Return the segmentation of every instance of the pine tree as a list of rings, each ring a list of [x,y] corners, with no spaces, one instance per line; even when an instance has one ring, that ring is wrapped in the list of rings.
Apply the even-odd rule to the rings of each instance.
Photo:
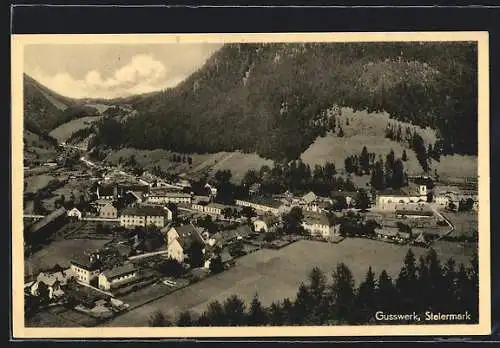
[[[361,170],[365,173],[369,173],[370,169],[370,160],[368,152],[366,146],[364,146],[360,155],[360,162]]]
[[[257,294],[255,294],[250,304],[249,313],[248,311],[247,320],[247,324],[250,326],[259,326],[266,325],[268,321],[267,314],[260,301]]]
[[[417,285],[417,271],[414,254],[410,248],[405,257],[404,262],[399,275],[396,282],[396,286],[398,290],[401,301],[401,305],[400,309],[404,311],[412,311],[415,307],[415,300],[418,296]]]
[[[339,126],[339,130],[337,134],[338,137],[344,137],[344,132],[342,128],[342,127]]]
[[[381,190],[385,189],[385,181],[382,163],[379,160],[377,163],[376,161],[374,168],[372,172],[370,183],[373,188],[377,190]]]
[[[269,319],[269,323],[273,326],[279,326],[284,324],[283,311],[281,305],[277,302],[273,302],[269,308],[269,316],[268,314]]]
[[[397,306],[398,300],[398,295],[397,290],[392,280],[385,270],[383,270],[380,275],[378,280],[376,289],[375,294],[376,308],[381,311],[390,312],[394,310]]]
[[[376,311],[375,292],[376,283],[375,282],[375,276],[373,272],[371,266],[369,268],[364,281],[360,285],[357,292],[355,302],[356,304],[354,309],[357,313],[356,319],[356,323],[367,323],[373,316]]]
[[[160,311],[155,311],[149,320],[149,326],[154,327],[164,327],[171,326],[171,324],[168,318]]]
[[[455,312],[458,310],[456,300],[456,292],[457,294],[456,281],[457,274],[456,271],[456,263],[454,259],[450,258],[444,263],[443,269],[443,279],[441,283],[442,290],[439,293],[443,294],[446,293],[446,296],[442,296],[441,299],[442,302],[441,309],[451,312]]]
[[[307,286],[303,283],[300,284],[294,304],[292,315],[291,319],[293,324],[309,324],[310,319],[310,312],[312,309],[312,300],[311,295]]]
[[[187,310],[188,311],[183,311],[179,316],[177,322],[177,326],[182,327],[189,327],[194,325],[194,323],[192,317],[191,312]]]
[[[406,150],[403,150],[402,159],[401,157],[402,161],[406,162],[408,160]]]
[[[391,187],[395,189],[399,189],[405,185],[404,168],[403,162],[399,159],[397,160],[396,160],[394,164],[392,176]]]
[[[352,156],[348,156],[345,160],[344,163],[345,169],[348,174],[349,172],[349,174],[354,172],[354,167],[353,160]]]
[[[327,286],[326,276],[318,267],[314,267],[309,275],[309,292],[311,303],[311,307],[310,324],[319,325],[323,323],[327,320],[328,316],[328,309],[329,305],[327,297],[325,293]]]
[[[244,302],[235,295],[232,295],[225,301],[223,307],[225,319],[227,321],[227,325],[232,326],[240,326],[245,324],[245,306]]]
[[[343,263],[337,264],[337,267],[333,274],[333,282],[331,285],[331,292],[333,308],[332,315],[334,316],[329,319],[339,320],[342,322],[349,323],[353,322],[353,309],[355,296],[354,293],[354,280],[351,272],[347,266]]]
[[[210,326],[224,326],[228,324],[226,314],[222,305],[219,301],[214,301],[210,303],[206,312],[206,316],[207,320],[210,324]]]

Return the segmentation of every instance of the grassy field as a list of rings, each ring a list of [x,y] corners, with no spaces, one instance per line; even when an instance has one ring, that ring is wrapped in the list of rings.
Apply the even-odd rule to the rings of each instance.
[[[25,180],[24,180],[26,184],[25,193],[29,192],[34,193],[48,185],[50,181],[54,179],[54,176],[46,174],[42,174],[40,175],[36,175],[25,177]]]
[[[96,324],[96,319],[76,311],[59,306],[57,307],[47,308],[47,309],[37,313],[27,321],[26,326],[29,327],[73,327],[92,326]]]
[[[442,214],[452,222],[456,229],[450,234],[450,237],[457,237],[461,236],[472,237],[474,230],[478,230],[478,216],[477,212],[458,212],[454,213],[448,212],[442,212]]]
[[[85,117],[73,120],[63,124],[52,130],[49,135],[56,139],[60,142],[64,142],[75,132],[81,129],[89,127],[92,123],[98,121],[102,116],[92,116],[90,117]]]
[[[214,174],[218,170],[223,170],[230,169],[232,173],[232,179],[235,183],[239,183],[243,178],[245,174],[248,170],[253,169],[259,170],[263,165],[267,165],[272,167],[273,161],[265,159],[256,154],[247,154],[239,152],[233,152],[228,155],[223,159],[219,161],[213,166],[211,170]]]
[[[42,270],[51,268],[58,264],[63,267],[69,267],[69,263],[74,256],[81,255],[85,249],[96,249],[100,248],[108,242],[108,240],[77,239],[73,240],[66,240],[56,241],[51,243],[27,258],[26,257],[24,267],[25,277],[28,277],[33,274],[38,274]]]
[[[236,294],[248,303],[254,294],[258,293],[263,304],[268,305],[274,301],[287,297],[291,298],[295,297],[299,284],[305,280],[312,267],[319,266],[329,277],[339,261],[346,263],[352,272],[357,284],[363,280],[370,264],[377,275],[384,269],[395,278],[399,272],[408,247],[363,239],[347,239],[338,244],[332,244],[310,241],[299,241],[279,250],[262,249],[252,254],[247,255],[237,260],[236,266],[222,273],[208,278],[144,306],[124,314],[107,323],[106,326],[147,326],[149,316],[156,310],[160,310],[174,317],[184,310],[191,310],[197,312],[203,312],[209,303],[214,300],[222,301],[232,294]],[[469,254],[460,249],[454,249],[443,247],[440,250],[440,257],[443,261],[452,256],[459,263],[469,261]],[[425,253],[426,249],[413,248],[417,258]]]
[[[128,160],[133,155],[138,163],[147,170],[152,168],[158,166],[164,171],[172,172],[180,174],[185,173],[197,174],[202,173],[212,174],[219,170],[231,169],[233,176],[233,181],[237,182],[241,180],[246,171],[251,168],[260,169],[263,164],[272,165],[272,161],[266,160],[255,154],[246,154],[239,152],[220,152],[212,154],[193,154],[185,155],[192,158],[192,164],[171,162],[172,152],[165,150],[158,149],[154,150],[141,150],[129,148],[126,148],[111,152],[106,156],[105,160],[115,165],[119,164],[120,160],[124,162]]]
[[[389,119],[388,113],[369,113],[365,111],[354,112],[349,108],[342,108],[342,115],[337,118],[337,122],[343,129],[345,136],[340,138],[330,133],[325,137],[319,137],[301,156],[302,160],[309,165],[323,164],[327,161],[334,162],[339,169],[344,167],[344,159],[350,155],[359,154],[365,145],[368,151],[382,156],[384,160],[386,155],[393,149],[397,158],[401,157],[405,148],[409,159],[403,164],[410,175],[417,175],[422,174],[422,169],[416,158],[415,153],[407,148],[406,144],[399,143],[385,138],[385,130],[388,123],[399,124],[404,128],[408,126],[419,133],[427,144],[433,144],[436,140],[435,132],[428,128],[424,129],[405,123]],[[442,156],[440,162],[432,161],[431,170],[437,169],[438,173],[441,177],[456,177],[475,176],[477,172],[477,156]],[[366,182],[361,180],[360,187]]]

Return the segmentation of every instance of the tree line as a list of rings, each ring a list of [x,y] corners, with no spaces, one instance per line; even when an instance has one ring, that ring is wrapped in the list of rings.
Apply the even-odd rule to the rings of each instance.
[[[336,168],[334,162],[327,162],[323,165],[315,165],[313,168],[299,159],[284,163],[276,163],[271,167],[264,164],[259,171],[252,169],[247,171],[242,180],[242,185],[247,188],[256,183],[261,185],[261,192],[267,195],[284,193],[287,190],[293,193],[300,193],[312,191],[320,195],[329,196],[332,191],[344,190],[345,191],[354,191],[356,188],[353,182],[349,179],[345,179],[337,174]]]
[[[442,263],[433,248],[417,259],[410,248],[405,257],[398,276],[394,279],[383,269],[378,276],[369,266],[364,280],[356,286],[353,274],[345,263],[338,263],[329,278],[318,266],[312,269],[307,280],[300,285],[294,299],[288,298],[274,302],[268,306],[264,306],[256,293],[249,305],[235,295],[228,297],[224,302],[212,301],[204,312],[199,315],[186,310],[175,318],[171,318],[160,310],[153,313],[149,321],[149,326],[252,326],[331,325],[396,324],[379,313],[418,313],[421,321],[398,320],[397,324],[431,324],[460,323],[456,321],[425,322],[425,311],[446,313],[470,313],[471,319],[462,323],[472,324],[478,322],[478,308],[479,292],[477,254],[473,255],[469,265],[459,264],[451,258]]]

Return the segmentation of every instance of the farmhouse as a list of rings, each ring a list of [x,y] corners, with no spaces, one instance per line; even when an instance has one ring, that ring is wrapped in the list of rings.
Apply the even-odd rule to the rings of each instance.
[[[127,228],[132,228],[137,226],[144,227],[152,224],[160,228],[163,228],[169,218],[172,219],[172,215],[171,211],[165,208],[156,206],[149,206],[145,205],[143,206],[138,206],[128,207],[124,209],[121,213],[120,218],[120,225]]]
[[[67,212],[67,215],[70,217],[77,218],[75,219],[81,220],[82,218],[82,212],[75,207],[73,208]]]
[[[118,217],[118,213],[117,209],[112,202],[108,202],[108,203],[102,206],[99,210],[99,217],[104,218],[115,219]]]
[[[98,285],[100,289],[107,291],[122,286],[135,280],[137,276],[137,270],[134,265],[130,263],[127,263],[110,269],[106,270],[99,274],[98,281]]]
[[[29,284],[28,289],[31,295],[35,296],[39,296],[39,284],[44,283],[48,287],[50,299],[60,297],[65,294],[61,287],[67,284],[68,280],[73,277],[73,272],[69,269],[67,270],[61,271],[53,273],[49,273],[43,272],[39,273],[35,281]]]
[[[168,257],[176,260],[180,262],[184,262],[186,258],[189,249],[195,246],[202,248],[204,250],[205,243],[198,229],[191,224],[181,226],[177,227],[173,227],[169,229],[166,235],[167,245],[167,253]]]
[[[87,255],[81,258],[72,260],[70,263],[70,269],[73,274],[77,280],[84,283],[89,284],[95,279],[96,279],[100,272],[100,264],[94,255]]]
[[[165,189],[153,189],[147,196],[147,202],[160,204],[173,203],[180,204],[178,203],[191,204],[192,196],[187,193],[170,191]]]
[[[319,236],[324,238],[328,238],[338,234],[340,231],[340,225],[333,225],[329,220],[327,216],[323,214],[313,213],[308,212],[304,214],[302,226],[310,235],[315,236]]]
[[[272,231],[276,229],[279,223],[279,219],[274,215],[265,215],[260,218],[256,219],[253,223],[254,231],[257,232],[267,232]]]
[[[260,212],[269,212],[274,214],[279,215],[282,209],[283,204],[279,201],[266,197],[255,197],[248,200],[242,200],[236,199],[236,205],[245,207],[250,207]]]

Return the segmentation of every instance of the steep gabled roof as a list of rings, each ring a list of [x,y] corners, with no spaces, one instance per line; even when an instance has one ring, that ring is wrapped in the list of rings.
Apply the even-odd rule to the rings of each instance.
[[[189,249],[192,244],[196,242],[201,243],[199,244],[204,245],[205,243],[199,231],[195,226],[191,224],[181,226],[173,227],[179,236],[178,241],[180,245],[181,245],[183,249]]]
[[[317,199],[317,195],[314,192],[310,191],[302,197],[302,200],[308,204],[311,203]]]
[[[101,273],[109,280],[122,276],[132,273],[138,270],[136,268],[132,263],[127,263],[104,271],[104,272]]]

